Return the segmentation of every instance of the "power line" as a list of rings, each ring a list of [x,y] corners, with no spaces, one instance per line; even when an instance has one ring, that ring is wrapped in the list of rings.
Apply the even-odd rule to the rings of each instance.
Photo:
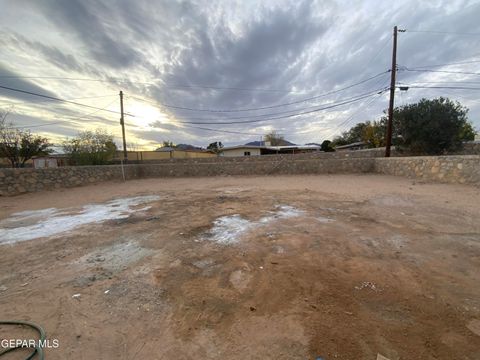
[[[227,122],[223,121],[199,122],[185,121],[179,121],[179,123],[186,124],[201,124],[205,125],[210,124],[210,125],[231,124],[236,124],[253,123],[272,120],[282,119],[313,113],[328,109],[329,109],[359,101],[363,99],[374,95],[378,93],[378,89],[375,92],[364,95],[351,100],[336,103],[323,107],[308,111],[301,112],[293,114],[283,116],[275,117],[244,121],[231,121]],[[381,92],[385,91],[385,89],[380,89]]]
[[[358,110],[348,117],[348,118],[338,125],[338,129],[346,126],[350,124],[351,122],[355,117],[357,115],[363,110],[364,110],[368,109],[371,105],[379,99],[380,99],[383,94],[383,93],[378,96],[379,97],[374,97],[362,107],[361,106]]]
[[[237,134],[253,136],[262,136],[266,134],[250,133],[242,132],[216,129],[201,127],[194,126],[182,124],[182,127],[192,128],[197,129],[216,132],[226,133]],[[381,97],[373,98],[367,103],[366,108],[368,108],[374,101],[379,100],[377,99]],[[346,123],[357,114],[360,110],[358,110],[344,122],[345,124]],[[340,127],[343,123],[341,124],[336,127],[336,128]],[[333,130],[336,131],[336,129]]]
[[[185,127],[197,129],[208,131],[224,133],[237,134],[253,136],[262,136],[265,134],[260,134],[250,133],[235,131],[224,130],[201,127],[186,125],[182,124],[182,127]]]
[[[37,79],[58,80],[63,80],[82,81],[109,82],[109,80],[100,79],[80,78],[65,77],[45,76],[25,76],[7,75],[3,75],[5,76],[0,76],[1,79]]]
[[[54,97],[46,95],[36,93],[24,90],[12,88],[0,85],[0,88],[5,89],[11,91],[23,93],[48,99],[58,101],[75,105],[94,109],[107,112],[118,114],[121,112],[105,109],[103,109],[93,106],[72,101]],[[134,117],[134,115],[125,113],[125,115],[128,115]]]
[[[402,71],[417,72],[421,72],[440,73],[456,74],[473,75],[480,75],[480,73],[471,72],[455,71],[437,70],[433,70],[423,69],[425,70],[417,69],[412,69],[405,67],[400,69],[398,69]]]
[[[328,131],[326,136],[323,137],[328,138],[329,138],[336,132],[342,128],[344,128],[349,125],[351,124],[351,122],[357,115],[359,113],[363,110],[367,110],[373,103],[380,99],[384,92],[388,90],[389,88],[387,83],[384,91],[380,92],[378,97],[372,97],[372,99],[366,103],[361,105],[360,106],[356,111],[339,124],[329,131]],[[374,84],[377,85],[377,86],[381,84],[382,80],[381,79]]]
[[[411,84],[480,84],[480,81],[419,81],[418,82],[414,82]],[[397,82],[397,84],[403,84],[407,85],[406,83],[402,82]]]
[[[311,111],[305,111],[308,109],[318,109],[318,106],[328,106],[324,109],[329,109],[331,105],[335,105],[339,103],[349,102],[351,100],[355,100],[359,97],[367,96],[375,93],[381,89],[373,91],[356,96],[343,99],[338,102],[332,102],[325,104],[318,104],[314,106],[311,106],[298,109],[266,114],[249,116],[245,116],[222,118],[209,118],[211,119],[203,118],[198,119],[192,118],[182,119],[179,123],[212,124],[229,124],[238,123],[255,122],[264,120],[268,120],[287,117],[294,116],[305,113],[309,113]],[[253,118],[258,118],[250,121],[242,121],[234,122],[230,120],[252,119]],[[283,115],[285,114],[289,114],[284,116],[278,117],[279,115]],[[203,122],[196,122],[201,121]]]
[[[480,36],[480,33],[475,33],[459,32],[441,31],[421,30],[408,30],[407,28],[406,32],[415,33],[429,33],[436,34],[453,35],[457,35],[476,36]]]
[[[189,88],[193,89],[198,88],[202,89],[221,90],[245,91],[270,92],[294,93],[300,93],[297,91],[286,90],[276,89],[267,89],[249,88],[227,87],[210,86],[198,85],[187,85],[169,84],[165,84],[167,88]]]
[[[102,110],[104,110],[117,101],[115,100],[114,100],[103,108],[102,109],[98,109],[92,112],[80,116],[72,119],[53,122],[52,122],[45,124],[34,125],[26,126],[14,127],[17,129],[30,128],[48,126],[56,124],[63,123],[69,121],[73,121],[80,120],[80,119],[88,117]]]
[[[89,99],[93,99],[109,97],[118,96],[118,94],[113,94],[109,95],[90,96],[84,97],[79,97],[64,99],[69,101],[72,100]],[[15,105],[27,104],[31,104],[32,103],[31,101],[27,101],[15,102],[9,101],[8,104]],[[43,99],[45,100],[41,100],[33,102],[34,104],[42,103],[50,101],[50,99]],[[0,101],[3,101],[3,99],[0,99]]]
[[[319,106],[330,105],[331,103],[325,104],[316,104],[316,105],[289,110],[272,113],[268,113],[256,115],[240,116],[233,117],[217,118],[188,118],[182,117],[182,121],[206,121],[229,120],[234,120],[262,118],[287,114],[297,113],[299,111],[315,108]],[[349,100],[354,99],[358,96],[361,96],[372,93],[372,91],[365,93],[355,96],[340,100],[340,102]],[[381,90],[381,89],[373,91],[375,92]]]
[[[1,79],[35,79],[58,80],[85,81],[96,82],[113,83],[116,81],[126,83],[136,84],[151,85],[158,85],[154,82],[133,81],[128,79],[122,78],[118,78],[112,77],[108,79],[77,78],[67,77],[45,76],[17,76],[9,75],[7,76],[0,76]],[[162,83],[163,87],[170,88],[189,88],[193,89],[197,88],[201,89],[222,90],[248,91],[269,92],[297,93],[300,93],[297,91],[288,90],[282,89],[269,89],[249,88],[227,87],[216,86],[200,85],[192,85],[174,84]],[[160,79],[156,79],[154,80],[163,81]]]
[[[368,67],[378,56],[386,46],[389,42],[391,38],[391,36],[387,36],[383,44],[382,45],[379,49],[377,53],[369,60],[365,66],[365,68],[369,68]]]
[[[149,103],[175,109],[192,111],[205,112],[219,113],[224,112],[241,112],[262,110],[269,109],[297,104],[314,100],[320,98],[343,91],[348,89],[362,84],[388,73],[390,71],[385,71],[365,79],[353,84],[347,86],[343,88],[312,97],[307,98],[291,102],[268,106],[262,107],[253,108],[224,110],[222,109],[202,109],[186,107],[168,104],[158,102],[144,99],[130,95],[129,97],[135,99]]]
[[[326,138],[327,138],[331,137],[334,133],[342,128],[344,128],[350,124],[357,114],[364,110],[368,109],[373,103],[379,99],[380,99],[383,94],[382,92],[378,97],[374,97],[368,102],[362,106],[356,111],[339,124],[333,129],[328,132]]]
[[[409,88],[415,88],[434,89],[445,89],[464,90],[480,90],[480,87],[468,87],[450,86],[421,86],[411,85],[413,86],[403,85]]]
[[[472,61],[457,62],[441,64],[430,65],[422,66],[418,66],[408,69],[413,69],[413,70],[429,68],[436,67],[442,67],[456,65],[462,65],[466,64],[479,63],[480,61],[480,60],[470,60]]]

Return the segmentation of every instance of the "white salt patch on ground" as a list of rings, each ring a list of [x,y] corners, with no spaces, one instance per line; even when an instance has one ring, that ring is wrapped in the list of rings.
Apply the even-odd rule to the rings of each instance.
[[[142,258],[151,254],[152,250],[141,247],[136,241],[130,241],[123,243],[117,243],[107,247],[93,251],[77,260],[76,263],[84,265],[88,267],[96,267],[100,266],[105,269],[114,272],[122,270],[125,267],[142,259]]]
[[[327,217],[323,217],[319,216],[320,217],[316,217],[316,220],[322,223],[328,223],[333,222],[336,220]]]
[[[135,208],[140,205],[158,200],[159,196],[153,195],[151,196],[140,196],[113,200],[103,204],[88,204],[79,209],[56,209],[52,208],[33,211],[26,211],[13,214],[10,218],[0,221],[0,244],[8,244],[40,238],[53,236],[70,231],[82,225],[93,223],[100,223],[108,220],[128,218],[131,214],[135,212],[148,210],[151,207]]]
[[[270,212],[271,215],[267,216],[261,218],[258,222],[263,224],[268,223],[277,219],[282,219],[294,217],[297,217],[305,213],[304,212],[304,211],[288,205],[281,205],[277,206],[278,211]]]
[[[264,225],[277,220],[295,217],[302,215],[304,211],[298,209],[287,205],[277,206],[277,210],[264,217],[261,218],[257,221],[251,221],[243,218],[238,214],[220,217],[214,221],[212,229],[206,233],[206,239],[225,245],[231,244],[237,242],[240,237],[247,232],[259,226]]]
[[[235,242],[238,237],[255,226],[255,223],[248,220],[242,218],[237,214],[229,216],[224,216],[217,219],[213,222],[213,227],[209,233],[211,236],[209,239],[219,243],[225,244],[229,244]]]
[[[402,235],[398,234],[395,234],[386,239],[388,243],[390,243],[394,248],[399,249],[403,247],[408,241],[408,238]]]

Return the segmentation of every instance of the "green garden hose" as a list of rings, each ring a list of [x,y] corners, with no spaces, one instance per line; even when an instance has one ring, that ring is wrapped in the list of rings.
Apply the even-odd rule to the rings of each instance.
[[[26,360],[30,360],[34,358],[38,353],[38,360],[44,360],[44,353],[41,344],[45,343],[46,336],[45,332],[42,327],[30,322],[24,321],[6,321],[0,320],[0,325],[17,325],[24,326],[32,328],[37,331],[39,335],[39,339],[36,343],[36,345],[33,349],[29,356],[24,359]],[[25,349],[27,347],[19,346],[8,348],[0,352],[0,357],[8,353],[21,349]]]

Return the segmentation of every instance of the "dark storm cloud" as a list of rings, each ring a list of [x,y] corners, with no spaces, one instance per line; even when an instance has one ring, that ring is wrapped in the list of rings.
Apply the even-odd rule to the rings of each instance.
[[[102,64],[117,68],[127,67],[142,60],[141,54],[136,51],[133,44],[129,44],[125,42],[125,36],[118,30],[117,19],[111,14],[114,14],[110,8],[98,1],[74,0],[65,1],[61,0],[45,0],[32,2],[31,5],[36,6],[41,12],[45,14],[46,18],[58,27],[63,33],[76,39],[78,43],[83,45],[84,50],[91,54],[94,59]]]
[[[195,85],[201,84],[213,87],[287,90],[274,92],[229,90],[221,91],[208,89],[204,90],[198,89],[188,92],[183,89],[183,93],[189,94],[184,98],[185,105],[195,99],[198,104],[221,104],[225,107],[240,107],[248,105],[275,101],[286,95],[303,67],[301,60],[304,50],[318,41],[329,26],[329,19],[325,18],[315,18],[309,2],[302,2],[297,7],[271,10],[260,19],[253,21],[246,26],[241,36],[232,34],[225,24],[218,24],[214,29],[206,28],[198,29],[190,47],[184,50],[177,62],[166,65],[162,77],[168,85]],[[168,94],[180,91],[167,86],[156,89],[152,89],[152,93],[167,103]]]

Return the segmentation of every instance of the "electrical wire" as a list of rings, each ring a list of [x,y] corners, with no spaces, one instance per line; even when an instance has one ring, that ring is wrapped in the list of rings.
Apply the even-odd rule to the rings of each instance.
[[[408,86],[408,88],[412,88],[431,89],[444,89],[463,90],[480,90],[480,87],[475,88],[473,87],[446,86],[418,86],[414,85],[410,86],[406,85],[401,86]]]
[[[402,68],[398,70],[400,71],[417,72],[442,73],[455,74],[474,75],[480,75],[480,73],[471,72],[455,71],[438,70],[420,69],[412,69],[405,67]]]
[[[192,128],[197,129],[209,131],[225,133],[237,134],[253,136],[262,136],[266,134],[250,133],[242,132],[216,129],[201,127],[194,126],[182,124],[182,127]],[[379,98],[372,98],[372,100],[368,103],[367,108],[369,107],[371,103],[372,103]],[[352,116],[347,119],[347,121],[357,114],[360,111],[356,111]],[[380,94],[379,95],[383,94],[383,92]]]
[[[362,106],[360,107],[352,114],[346,119],[339,124],[333,129],[329,131],[325,137],[325,138],[329,138],[330,137],[336,132],[339,130],[348,126],[358,113],[359,113],[363,110],[367,110],[374,102],[380,99],[383,94],[382,92],[378,97],[374,97],[368,102]]]
[[[434,34],[453,35],[459,35],[476,36],[480,36],[480,33],[473,33],[459,32],[441,31],[421,30],[411,30],[407,29],[406,32],[413,33],[429,33]]]
[[[158,106],[159,105],[170,108],[181,110],[186,110],[191,111],[219,113],[224,112],[241,112],[262,110],[269,109],[303,103],[324,97],[333,94],[343,91],[362,84],[386,74],[390,71],[389,70],[377,74],[373,76],[360,81],[337,90],[331,91],[320,95],[286,103],[262,107],[241,109],[202,109],[186,107],[162,103],[155,101],[151,100],[147,100],[142,98],[130,95],[128,96],[131,98],[153,104]]]
[[[27,94],[44,98],[56,101],[58,101],[75,105],[99,110],[112,113],[119,114],[120,114],[120,112],[106,109],[103,109],[93,106],[72,101],[54,97],[24,90],[18,89],[13,88],[0,85],[0,89],[5,89],[11,91]],[[134,117],[134,115],[128,113],[124,113],[124,115],[130,116]]]
[[[199,85],[192,85],[170,84],[165,84],[165,87],[170,88],[187,88],[194,89],[199,88],[201,89],[220,90],[245,91],[268,92],[292,93],[300,93],[297,91],[273,89],[268,89],[248,88],[226,87],[211,86]]]
[[[375,91],[356,98],[350,100],[337,103],[330,104],[330,105],[319,108],[313,110],[300,112],[293,114],[283,116],[266,118],[254,120],[242,121],[219,121],[201,122],[183,121],[179,121],[179,123],[186,124],[208,125],[233,124],[253,123],[274,120],[280,119],[289,118],[302,115],[309,114],[329,109],[359,101],[368,97],[370,97],[378,93],[378,91],[385,91],[385,89],[380,89]]]
[[[9,105],[16,105],[29,104],[33,104],[31,103],[37,104],[41,103],[41,105],[46,105],[42,103],[45,103],[51,101],[51,99],[44,99],[42,100],[38,99],[40,100],[34,102],[30,101],[13,102],[11,101],[8,102]],[[112,94],[110,95],[91,96],[85,97],[79,97],[64,99],[68,101],[72,100],[91,99],[103,98],[108,97],[118,96],[118,94]],[[0,101],[5,101],[2,99],[0,99]]]
[[[387,36],[384,42],[377,52],[374,57],[373,57],[368,61],[364,67],[364,68],[368,68],[368,67],[380,54],[389,42],[393,35],[389,36]]]
[[[430,65],[423,66],[419,66],[408,68],[412,70],[431,68],[434,67],[442,67],[456,65],[462,65],[466,64],[479,63],[480,61],[480,60],[470,60],[472,61],[458,62],[449,63]]]
[[[419,82],[415,82],[411,83],[412,85],[417,84],[480,84],[480,81],[417,81]],[[407,83],[401,82],[397,82],[397,84],[403,84],[407,85]]]
[[[6,75],[4,76],[0,76],[0,79],[36,79],[59,80],[84,81],[96,82],[113,83],[116,81],[121,82],[133,84],[154,85],[158,84],[154,82],[133,81],[128,79],[122,78],[111,77],[107,79],[78,78],[67,77],[45,76],[24,76]],[[226,87],[215,86],[199,85],[194,85],[172,84],[164,83],[163,86],[167,88],[189,88],[194,89],[198,88],[200,89],[223,90],[248,91],[269,92],[297,93],[299,92],[295,91],[280,89],[268,89],[248,88]],[[154,80],[163,81],[158,78]]]
[[[299,111],[318,108],[316,107],[333,104],[336,102],[329,102],[331,103],[317,104],[306,107],[299,108],[295,109],[272,113],[268,113],[256,115],[241,116],[220,118],[190,118],[181,117],[182,121],[211,121],[215,122],[219,120],[230,121],[230,120],[253,119],[282,115],[287,114],[294,114]],[[357,98],[359,96],[361,96],[372,93],[370,92],[365,93],[355,96],[343,99],[338,101],[345,101]],[[378,91],[382,89],[380,89],[374,91]]]
[[[31,125],[27,126],[13,127],[17,129],[40,127],[47,126],[48,126],[61,123],[64,123],[68,121],[74,121],[82,119],[90,116],[97,113],[102,110],[104,110],[113,104],[117,100],[114,100],[103,108],[95,110],[95,111],[76,117],[72,119],[59,121],[46,123],[47,124]]]
[[[201,127],[193,126],[182,124],[182,128],[183,127],[198,129],[208,131],[224,133],[235,134],[245,135],[254,136],[262,136],[266,134],[251,133],[235,131],[231,131],[227,130],[216,129]]]
[[[390,89],[389,82],[385,85],[385,90],[381,92],[380,92],[378,97],[374,97],[368,102],[360,106],[354,113],[349,116],[343,121],[327,133],[327,137],[330,137],[336,132],[342,128],[344,128],[349,124],[350,124],[352,119],[363,109],[365,110],[369,108],[373,103],[381,98],[384,93]],[[381,85],[381,80],[375,83],[376,87],[377,86]]]

